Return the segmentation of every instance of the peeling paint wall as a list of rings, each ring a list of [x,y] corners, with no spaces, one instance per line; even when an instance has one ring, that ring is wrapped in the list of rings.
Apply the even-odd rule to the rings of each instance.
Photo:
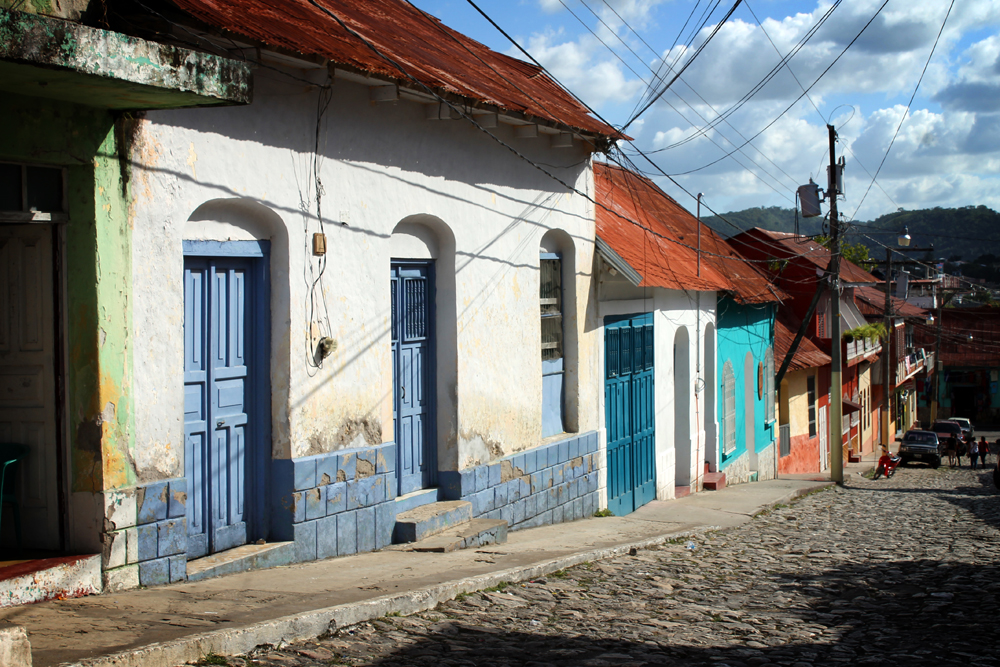
[[[136,380],[137,452],[141,476],[180,464],[173,458],[154,461],[145,451],[183,442],[183,240],[271,240],[271,328],[272,452],[276,458],[302,457],[393,440],[389,273],[395,228],[406,220],[426,225],[439,245],[437,326],[452,333],[439,339],[437,393],[439,468],[454,469],[487,462],[541,444],[541,380],[538,265],[539,241],[549,228],[563,228],[576,243],[577,301],[566,322],[579,328],[580,392],[579,429],[595,428],[596,333],[586,327],[593,245],[593,212],[585,198],[571,194],[466,123],[426,120],[424,106],[407,101],[373,106],[366,87],[338,80],[333,85],[333,101],[319,122],[320,156],[314,163],[317,122],[315,89],[271,71],[257,73],[256,102],[247,108],[150,112],[141,130],[134,177],[136,195],[133,258],[136,366],[149,376]],[[547,139],[520,140],[503,124],[495,132],[535,160],[569,166],[554,171],[580,189],[592,191],[585,149],[549,149]],[[334,354],[321,361],[314,352],[321,336],[336,340]],[[324,261],[311,254],[315,233],[326,233],[328,253]],[[321,191],[322,225],[317,218],[317,190]]]
[[[127,198],[123,195],[111,114],[106,111],[8,94],[0,102],[0,119],[7,136],[0,146],[0,160],[65,166],[69,222],[57,226],[61,231],[65,277],[63,289],[66,390],[64,434],[70,493],[90,497],[90,502],[70,501],[70,547],[98,539],[87,531],[99,528],[93,494],[134,484],[133,445],[132,361],[130,344],[131,234]]]

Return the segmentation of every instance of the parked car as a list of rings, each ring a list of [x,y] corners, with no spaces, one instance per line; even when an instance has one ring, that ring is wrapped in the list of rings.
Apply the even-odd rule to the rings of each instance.
[[[942,461],[943,445],[937,434],[933,431],[917,430],[911,430],[904,433],[898,452],[903,464],[913,461],[920,461],[929,463],[934,468],[939,467]]]
[[[937,434],[940,441],[954,435],[959,441],[964,441],[964,435],[961,426],[957,421],[949,420],[939,420],[934,422],[929,430]]]
[[[954,421],[958,423],[962,429],[963,437],[974,437],[975,433],[974,428],[969,419],[965,418],[953,417],[949,421]]]

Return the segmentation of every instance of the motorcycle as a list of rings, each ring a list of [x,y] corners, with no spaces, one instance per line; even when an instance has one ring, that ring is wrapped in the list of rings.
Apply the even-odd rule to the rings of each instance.
[[[880,458],[878,462],[872,479],[877,481],[883,474],[887,478],[891,477],[895,472],[902,460],[900,456],[886,452]]]

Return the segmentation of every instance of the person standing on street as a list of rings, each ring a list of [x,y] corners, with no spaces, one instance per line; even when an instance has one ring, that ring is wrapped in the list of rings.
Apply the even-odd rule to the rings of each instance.
[[[985,436],[981,436],[978,446],[980,459],[982,468],[985,469],[987,462],[987,457],[990,452],[990,448]]]
[[[958,448],[957,439],[952,435],[947,438],[945,446],[945,454],[948,458],[950,467],[955,467],[957,462],[960,466],[960,461],[957,456],[958,454]]]
[[[975,439],[970,437],[970,438],[967,444],[968,448],[967,450],[970,460],[970,466],[974,471],[977,467],[979,455],[978,443]]]

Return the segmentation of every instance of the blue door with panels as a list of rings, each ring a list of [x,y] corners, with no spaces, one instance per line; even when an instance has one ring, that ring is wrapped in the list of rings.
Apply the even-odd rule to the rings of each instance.
[[[391,327],[394,399],[394,430],[397,447],[398,494],[402,495],[433,486],[436,481],[436,441],[434,435],[433,400],[435,386],[433,380],[434,359],[433,354],[433,277],[432,264],[427,261],[391,264]]]
[[[267,398],[267,300],[265,259],[221,254],[214,256],[186,256],[184,271],[185,309],[184,335],[185,347],[185,473],[188,483],[187,518],[188,531],[187,554],[190,559],[237,547],[264,535],[264,459],[269,453],[269,402]],[[261,252],[257,241],[231,244],[186,242],[194,252]]]
[[[626,515],[655,498],[655,451],[654,348],[652,313],[638,315],[605,318],[605,352],[606,374],[605,396],[608,463],[608,509],[616,515]]]

